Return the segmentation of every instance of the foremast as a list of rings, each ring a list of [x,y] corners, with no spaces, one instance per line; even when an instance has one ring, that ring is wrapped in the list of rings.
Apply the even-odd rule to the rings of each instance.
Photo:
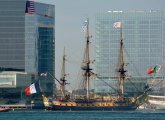
[[[91,35],[90,37],[89,33],[89,20],[87,17],[87,20],[85,22],[85,26],[83,27],[85,27],[84,31],[86,35],[85,38],[86,36],[86,43],[84,57],[82,66],[84,81],[85,79],[86,93],[86,98],[89,99],[89,88],[90,84],[89,86],[90,82],[90,78],[93,73],[92,70],[92,68],[90,68],[90,51],[89,47]]]
[[[115,28],[120,28],[120,45],[118,57],[118,66],[117,70],[119,79],[119,92],[120,100],[124,100],[125,99],[124,94],[124,84],[127,78],[126,79],[127,75],[126,74],[127,70],[125,68],[126,64],[124,60],[124,45],[123,40],[122,25],[120,21],[120,25]],[[143,94],[137,97],[133,97],[130,99],[130,103],[136,105],[134,106],[138,106],[141,105],[145,100],[146,102],[146,95],[148,91],[145,91]]]
[[[66,76],[67,74],[65,72],[65,65],[66,57],[65,52],[65,48],[64,48],[62,62],[62,67],[61,72],[60,83],[60,87],[64,100],[66,95],[65,90],[65,86],[67,83],[66,84],[67,79],[66,81]]]
[[[125,69],[124,54],[124,49],[123,42],[122,27],[122,23],[120,26],[120,46],[119,50],[118,63],[118,67],[117,71],[119,74],[119,94],[122,96],[124,96],[124,83],[126,78],[126,74],[124,74],[128,71]]]

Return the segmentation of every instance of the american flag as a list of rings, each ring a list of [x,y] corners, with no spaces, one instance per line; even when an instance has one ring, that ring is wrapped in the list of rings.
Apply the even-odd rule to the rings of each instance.
[[[34,1],[26,1],[26,8],[25,13],[32,14],[36,13],[35,12]]]

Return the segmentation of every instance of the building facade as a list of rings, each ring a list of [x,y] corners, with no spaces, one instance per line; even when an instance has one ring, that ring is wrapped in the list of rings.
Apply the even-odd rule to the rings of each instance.
[[[126,67],[127,71],[127,75],[135,79],[131,81],[136,84],[132,88],[129,81],[132,79],[126,81],[125,87],[125,91],[129,93],[133,90],[135,86],[139,89],[138,91],[142,91],[145,84],[148,78],[153,76],[147,75],[147,69],[153,65],[162,64],[163,59],[164,55],[164,43],[165,39],[164,32],[164,11],[131,11],[127,12],[121,11],[109,11],[105,13],[100,13],[96,15],[95,29],[96,37],[95,47],[96,51],[96,70],[99,76],[95,81],[95,88],[96,92],[105,92],[114,91],[104,83],[103,84],[102,79],[114,87],[117,87],[117,80],[113,79],[116,77],[116,73],[115,69],[117,68],[118,57],[119,53],[119,48],[120,30],[113,27],[114,22],[121,22],[122,26],[123,35],[124,41],[124,61],[129,64]],[[161,76],[163,75],[158,74]]]
[[[30,85],[32,80],[31,74],[30,74],[23,72],[6,71],[5,71],[4,71],[0,73],[0,92],[1,98],[11,98],[19,100],[17,101],[21,100],[17,98],[21,98],[21,97],[26,94],[22,92],[24,92],[24,88]],[[7,102],[9,99],[6,101]],[[1,99],[0,102],[1,104]]]
[[[5,0],[0,0],[0,43],[1,41],[0,48],[0,67],[7,68],[21,69],[29,74],[36,75],[41,73],[46,72],[55,77],[55,27],[54,29],[55,21],[55,6],[53,5],[24,0],[11,0],[3,1]],[[54,79],[48,75],[47,78],[44,78],[45,80],[39,76],[33,79],[41,79],[41,86],[43,91],[48,94],[52,94],[53,90]]]

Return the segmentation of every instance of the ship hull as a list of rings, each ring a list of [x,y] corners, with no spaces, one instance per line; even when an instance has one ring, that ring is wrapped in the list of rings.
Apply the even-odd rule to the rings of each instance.
[[[53,102],[48,102],[50,103],[46,105],[48,106],[44,106],[50,110],[51,107],[51,110],[60,111],[127,111],[136,110],[137,108],[138,107],[134,104],[129,104],[125,102],[121,102],[115,103],[111,101],[107,102],[109,101],[102,101],[98,102],[97,100],[97,102],[91,101],[90,102],[82,101],[77,102],[73,101],[68,102],[66,101],[51,101]]]
[[[11,110],[10,108],[0,108],[0,112],[7,112]]]
[[[119,106],[105,107],[97,107],[95,106],[91,107],[87,107],[73,106],[63,106],[53,105],[51,110],[58,111],[129,111],[136,110],[137,107],[133,106]]]

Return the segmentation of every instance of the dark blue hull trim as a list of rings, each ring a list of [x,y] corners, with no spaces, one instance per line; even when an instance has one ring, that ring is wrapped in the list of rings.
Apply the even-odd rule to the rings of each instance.
[[[127,111],[136,110],[137,107],[135,106],[120,106],[106,107],[87,107],[73,106],[55,106],[55,104],[52,108],[52,110],[59,111]]]

